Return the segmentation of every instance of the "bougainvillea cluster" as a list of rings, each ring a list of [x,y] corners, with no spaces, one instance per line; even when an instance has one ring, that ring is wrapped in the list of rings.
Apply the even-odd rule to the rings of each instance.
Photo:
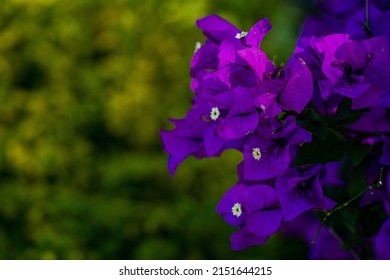
[[[390,1],[341,1],[333,0],[318,3],[323,13],[316,17],[307,17],[295,50],[285,65],[276,65],[261,49],[261,41],[272,28],[266,17],[246,31],[241,30],[217,15],[211,15],[196,21],[206,37],[204,44],[197,43],[191,63],[191,88],[194,93],[192,107],[183,119],[172,119],[175,129],[160,132],[165,151],[169,154],[168,166],[171,175],[188,155],[199,158],[219,156],[225,149],[236,149],[244,155],[237,168],[238,182],[226,192],[217,206],[217,213],[238,230],[231,237],[231,249],[238,250],[265,243],[270,236],[287,226],[286,230],[319,244],[310,251],[313,258],[390,258],[390,174],[387,169],[390,164],[390,57],[389,53],[390,33]],[[330,248],[334,242],[335,250],[321,248]]]

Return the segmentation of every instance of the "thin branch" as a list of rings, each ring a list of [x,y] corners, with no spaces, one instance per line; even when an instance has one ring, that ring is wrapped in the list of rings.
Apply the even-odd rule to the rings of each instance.
[[[311,242],[313,244],[315,243],[318,236],[319,235],[322,228],[330,215],[346,207],[351,203],[356,200],[363,195],[368,191],[372,191],[374,189],[378,188],[383,185],[382,179],[383,181],[383,176],[384,168],[381,168],[378,180],[376,183],[370,185],[365,189],[360,192],[351,198],[347,201],[335,207],[328,211],[325,211],[324,214],[325,214]]]

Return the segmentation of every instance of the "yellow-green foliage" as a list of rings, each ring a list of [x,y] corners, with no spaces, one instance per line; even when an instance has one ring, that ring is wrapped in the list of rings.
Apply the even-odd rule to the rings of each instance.
[[[230,251],[229,236],[232,230],[215,212],[215,206],[222,195],[236,180],[236,165],[241,159],[239,153],[227,152],[222,159],[200,160],[188,159],[173,178],[169,177],[166,167],[167,156],[163,152],[159,137],[159,129],[171,129],[168,117],[182,117],[189,108],[192,95],[189,89],[189,65],[195,42],[204,40],[202,34],[195,26],[195,20],[211,13],[218,13],[242,28],[247,29],[262,17],[268,16],[275,27],[263,44],[270,58],[277,54],[276,62],[285,61],[293,49],[304,13],[293,1],[252,1],[183,0],[171,1],[149,0],[77,0],[71,1],[49,0],[2,0],[0,6],[0,259],[108,259],[289,258],[302,257],[300,247],[286,242],[279,236],[272,239],[269,244],[243,252]],[[294,254],[290,255],[280,249],[288,244]]]

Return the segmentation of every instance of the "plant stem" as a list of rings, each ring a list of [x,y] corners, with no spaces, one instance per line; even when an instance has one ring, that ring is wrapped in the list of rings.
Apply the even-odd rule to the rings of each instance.
[[[363,25],[363,29],[366,31],[369,38],[373,37],[372,31],[369,24],[369,0],[366,0],[365,3],[365,23]]]
[[[330,215],[337,211],[341,210],[343,208],[348,206],[349,204],[357,199],[367,192],[380,187],[384,183],[382,182],[383,176],[384,168],[381,168],[378,181],[375,183],[370,185],[365,189],[360,192],[345,202],[335,207],[328,211],[323,212],[325,215],[321,222],[312,240],[311,241],[312,244],[314,244],[322,228]]]

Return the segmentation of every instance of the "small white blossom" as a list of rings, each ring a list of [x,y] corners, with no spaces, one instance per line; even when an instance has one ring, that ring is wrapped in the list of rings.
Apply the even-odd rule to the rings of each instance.
[[[241,33],[237,33],[235,36],[236,39],[240,39],[246,37],[248,34],[248,32],[242,31]]]
[[[261,153],[260,148],[253,148],[252,153],[253,158],[256,160],[260,160],[262,154]]]
[[[238,217],[237,218],[241,216],[242,212],[241,205],[240,203],[235,203],[232,208],[232,212],[234,216]]]
[[[214,121],[216,121],[218,118],[220,114],[218,107],[213,107],[211,110],[210,114],[210,118]]]
[[[198,41],[195,43],[195,46],[194,53],[198,51],[196,50],[198,50],[202,47],[202,43]]]

